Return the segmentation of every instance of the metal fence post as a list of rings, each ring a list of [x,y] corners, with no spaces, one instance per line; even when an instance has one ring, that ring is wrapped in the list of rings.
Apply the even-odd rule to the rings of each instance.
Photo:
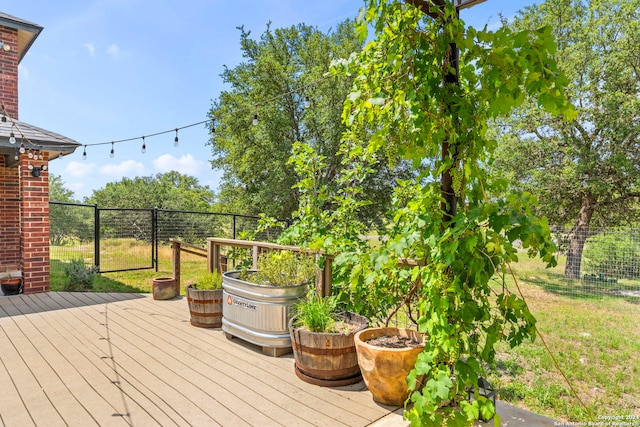
[[[100,262],[101,264],[100,257],[100,213],[97,203],[94,206],[94,258],[95,262],[94,263],[97,267],[100,272]]]
[[[151,236],[152,242],[152,265],[155,265],[155,270],[157,273],[159,268],[158,264],[159,242],[158,233],[157,229],[158,219],[158,209],[157,207],[152,210],[152,221],[151,230],[152,238]]]

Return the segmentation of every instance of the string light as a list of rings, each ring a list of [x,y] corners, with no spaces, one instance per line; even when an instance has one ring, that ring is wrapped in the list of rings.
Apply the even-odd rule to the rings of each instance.
[[[85,144],[82,155],[83,159],[87,158],[86,147],[111,144],[110,157],[114,159],[115,151],[114,145],[117,143],[133,141],[138,139],[142,139],[142,152],[146,152],[146,143],[145,138],[161,135],[175,131],[174,146],[179,146],[178,131],[187,128],[207,123],[210,123],[210,132],[212,135],[216,133],[215,122],[215,118],[211,118],[203,121],[180,127],[139,137],[111,141],[91,144]],[[304,90],[321,82],[330,77],[328,73],[320,78],[301,87],[288,92],[279,94],[257,103],[253,104],[254,111],[252,123],[255,127],[259,122],[258,115],[258,107],[271,103],[277,100],[296,93],[300,94]],[[14,120],[7,112],[4,105],[0,103],[0,110],[2,115],[0,118],[1,122],[11,121],[12,129],[9,140],[13,145],[16,141],[13,129],[16,128],[22,138],[19,152],[23,154],[27,151],[24,146],[24,138],[33,148],[29,150],[37,149],[42,150],[41,146],[35,144],[26,137]],[[310,96],[304,96],[303,103],[304,108],[309,108],[311,105]],[[242,108],[232,113],[238,114],[249,109],[247,108]],[[76,147],[76,144],[60,144],[60,146],[72,146]],[[39,159],[45,159],[40,150]]]
[[[28,152],[28,157],[31,159],[33,159],[34,155],[33,156],[33,152],[30,148]]]
[[[18,161],[19,160],[19,156],[18,151],[16,148],[14,155],[14,160]]]
[[[142,136],[142,147],[141,152],[142,154],[146,153],[146,149],[145,136]]]

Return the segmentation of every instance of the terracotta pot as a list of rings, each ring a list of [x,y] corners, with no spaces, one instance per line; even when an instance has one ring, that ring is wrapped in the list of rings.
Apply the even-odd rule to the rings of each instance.
[[[153,281],[153,298],[157,300],[165,300],[174,298],[176,295],[176,291],[175,286],[176,282],[174,278],[154,278]]]
[[[418,356],[424,350],[424,335],[414,330],[399,328],[369,328],[355,334],[354,341],[356,346],[358,362],[364,381],[376,402],[388,405],[398,406],[403,404],[409,395],[409,391],[406,377],[414,367]],[[414,348],[387,348],[368,344],[367,341],[381,336],[392,336],[411,337],[423,344]]]
[[[303,328],[294,328],[295,316],[289,323],[289,328],[295,361],[295,371],[297,376],[304,381],[316,385],[332,387],[343,386],[360,382],[362,378],[358,364],[354,339],[356,333],[368,327],[368,319],[352,312],[346,312],[340,317],[350,328],[349,333],[338,333],[312,332]]]
[[[0,287],[4,295],[8,296],[20,294],[22,291],[22,278],[7,278],[0,280]]]

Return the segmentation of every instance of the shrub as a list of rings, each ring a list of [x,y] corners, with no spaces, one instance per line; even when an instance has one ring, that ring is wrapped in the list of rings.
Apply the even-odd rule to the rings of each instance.
[[[63,291],[90,291],[93,287],[93,282],[97,272],[97,267],[95,266],[87,268],[82,258],[75,259],[72,259],[69,264],[64,267],[64,270],[66,278],[63,287]]]

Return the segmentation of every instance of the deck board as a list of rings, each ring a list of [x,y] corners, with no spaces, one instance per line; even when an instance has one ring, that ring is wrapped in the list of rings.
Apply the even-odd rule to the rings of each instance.
[[[292,355],[275,358],[262,354],[260,348],[236,339],[228,341],[220,330],[192,327],[189,322],[186,298],[158,301],[145,294],[48,293],[0,298],[0,380],[3,390],[0,394],[0,425],[9,426],[97,425],[222,426],[367,426],[398,408],[377,405],[362,382],[348,387],[327,388],[310,385],[298,379],[293,370]]]

